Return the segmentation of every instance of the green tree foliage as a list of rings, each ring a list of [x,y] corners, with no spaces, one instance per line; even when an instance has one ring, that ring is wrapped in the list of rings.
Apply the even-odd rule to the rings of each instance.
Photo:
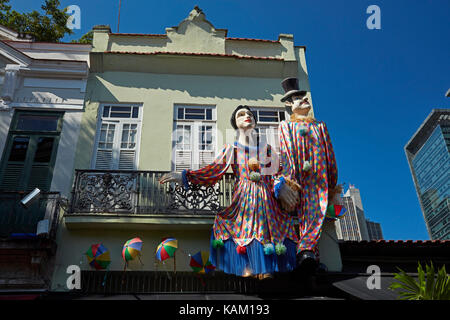
[[[70,42],[74,43],[91,44],[92,44],[93,38],[93,32],[92,30],[82,36],[80,39],[77,40],[73,40]]]
[[[440,268],[436,276],[432,262],[430,266],[426,265],[426,271],[424,271],[420,263],[418,265],[418,282],[412,277],[408,275],[404,271],[399,268],[400,273],[395,273],[394,278],[399,281],[391,284],[389,288],[393,290],[399,289],[399,299],[406,300],[450,300],[450,277],[446,272],[445,265]]]
[[[12,10],[8,0],[0,0],[0,24],[13,30],[19,33],[23,33],[32,35],[36,41],[49,42],[57,42],[67,34],[73,34],[72,30],[66,26],[69,15],[66,13],[66,9],[59,9],[60,4],[60,0],[45,0],[44,4],[41,7],[44,13],[40,13],[35,10],[29,13],[20,13],[14,10]]]

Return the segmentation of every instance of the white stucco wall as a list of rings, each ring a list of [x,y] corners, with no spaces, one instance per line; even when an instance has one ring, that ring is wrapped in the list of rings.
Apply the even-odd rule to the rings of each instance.
[[[12,110],[7,110],[9,111],[0,111],[0,159],[2,158],[7,138],[10,125],[12,120],[12,116],[13,114]]]
[[[63,118],[62,130],[59,141],[57,157],[55,163],[52,182],[50,190],[60,192],[64,197],[69,197],[71,189],[71,182],[74,171],[75,147],[77,143],[80,130],[80,126],[82,115],[82,111],[66,111]]]

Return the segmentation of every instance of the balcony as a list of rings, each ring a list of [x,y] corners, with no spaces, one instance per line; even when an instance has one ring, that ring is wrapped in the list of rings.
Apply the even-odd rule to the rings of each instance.
[[[53,259],[56,252],[56,233],[58,226],[59,214],[61,206],[61,199],[58,193],[43,193],[27,208],[23,207],[19,201],[27,194],[24,192],[1,192],[0,198],[0,292],[5,290],[9,292],[26,290],[39,292],[48,290],[53,263]]]
[[[219,182],[212,186],[190,185],[189,191],[175,183],[162,185],[157,181],[167,172],[157,171],[91,170],[75,170],[75,175],[69,212],[65,215],[68,228],[88,228],[96,226],[126,228],[138,225],[153,229],[165,225],[170,228],[174,228],[178,225],[195,228],[210,228],[217,212],[226,207],[231,203],[235,180],[233,174],[225,174]]]
[[[76,170],[69,210],[65,215],[64,223],[67,228],[73,230],[82,230],[86,229],[97,230],[113,229],[118,230],[161,230],[168,231],[173,230],[209,232],[213,224],[216,213],[231,204],[235,182],[234,174],[225,174],[219,182],[209,187],[193,185],[187,190],[175,183],[162,185],[157,181],[167,172],[155,171],[130,171]],[[334,219],[326,218],[320,243],[321,259],[328,266],[329,270],[340,270],[341,265],[335,230]],[[294,223],[298,225],[298,220],[294,215]]]
[[[56,235],[60,205],[61,204],[58,192],[41,193],[38,199],[27,208],[21,205],[20,201],[26,196],[27,192],[0,192],[0,238],[4,240],[23,239],[32,239],[37,238],[54,240]],[[45,233],[37,234],[37,229],[39,221],[48,222],[48,228]]]

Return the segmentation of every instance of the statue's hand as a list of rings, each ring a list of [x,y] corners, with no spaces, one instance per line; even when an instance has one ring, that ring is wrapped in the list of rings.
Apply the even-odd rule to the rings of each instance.
[[[160,183],[162,184],[170,182],[176,182],[180,184],[182,184],[183,183],[182,178],[182,174],[178,172],[170,172],[172,173],[167,173],[162,176],[159,180]]]
[[[286,184],[284,184],[281,188],[279,194],[279,200],[281,201],[282,207],[285,210],[289,212],[293,211],[300,201],[300,198],[299,193]]]

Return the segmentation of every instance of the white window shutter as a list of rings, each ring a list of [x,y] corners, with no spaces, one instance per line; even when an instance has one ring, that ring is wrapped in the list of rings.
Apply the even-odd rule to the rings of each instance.
[[[114,120],[108,120],[102,119],[100,126],[100,131],[98,132],[97,145],[97,149],[95,161],[95,169],[102,170],[136,170],[137,162],[137,152],[139,143],[140,129],[139,121],[134,121],[118,118]]]
[[[114,169],[114,141],[117,135],[117,131],[118,121],[111,121],[103,120],[100,124],[100,130],[98,133],[96,150],[95,169],[102,170],[110,170]]]
[[[104,170],[111,170],[113,165],[113,163],[112,158],[113,160],[112,154],[113,154],[112,150],[97,150],[97,154],[96,158],[95,169]]]
[[[175,159],[176,157],[175,166],[175,171],[176,171],[180,172],[184,170],[188,170],[192,168],[192,151],[178,150],[176,152]]]
[[[215,109],[210,106],[197,107],[177,106],[174,113],[174,126],[175,130],[173,138],[175,143],[175,151],[173,152],[174,162],[174,170],[179,172],[186,169],[196,170],[210,164],[214,161],[216,148],[215,145],[216,128],[215,119]]]
[[[212,163],[213,163],[214,159],[215,159],[215,155],[213,151],[201,151],[200,154],[200,160],[199,158],[200,165],[199,163],[200,167],[201,168]]]
[[[136,154],[135,150],[120,150],[119,163],[119,170],[134,170],[135,168],[135,154]]]

